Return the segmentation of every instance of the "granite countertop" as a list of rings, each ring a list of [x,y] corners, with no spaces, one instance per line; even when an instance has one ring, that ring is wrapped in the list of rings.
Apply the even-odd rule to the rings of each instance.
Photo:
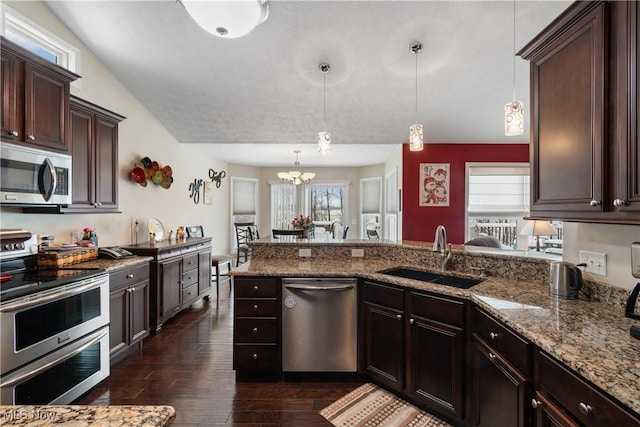
[[[462,289],[382,274],[377,272],[396,267],[406,267],[425,269],[420,266],[400,263],[396,260],[381,258],[316,259],[312,258],[293,259],[253,259],[231,272],[233,276],[322,277],[361,277],[470,300],[480,306],[576,372],[617,399],[640,415],[640,340],[631,337],[629,331],[631,325],[639,323],[625,317],[622,308],[599,301],[589,301],[582,293],[579,300],[561,300],[549,296],[549,285],[545,282],[507,279],[497,276],[489,276],[481,283],[469,289]],[[447,273],[456,275],[455,270]]]
[[[85,268],[89,269],[96,268],[100,268],[104,269],[109,273],[123,269],[128,267],[150,262],[153,258],[149,256],[134,256],[118,259],[98,258],[93,260],[80,263],[74,265],[74,268]]]
[[[33,426],[44,427],[63,424],[75,427],[96,426],[131,426],[158,427],[171,425],[177,413],[174,408],[170,406],[54,406],[11,406],[5,405],[0,407],[0,425],[7,426]]]

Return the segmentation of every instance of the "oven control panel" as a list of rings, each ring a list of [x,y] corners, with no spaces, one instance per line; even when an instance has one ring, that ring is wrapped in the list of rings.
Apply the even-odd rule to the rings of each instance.
[[[33,234],[28,240],[24,241],[20,241],[2,242],[0,245],[0,259],[14,258],[38,253],[37,235]]]

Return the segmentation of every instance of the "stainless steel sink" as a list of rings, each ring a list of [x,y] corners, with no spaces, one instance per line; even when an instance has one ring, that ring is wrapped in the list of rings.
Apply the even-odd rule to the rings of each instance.
[[[465,289],[467,289],[483,281],[483,279],[461,277],[450,275],[406,268],[393,268],[395,269],[383,270],[378,273],[417,280]]]

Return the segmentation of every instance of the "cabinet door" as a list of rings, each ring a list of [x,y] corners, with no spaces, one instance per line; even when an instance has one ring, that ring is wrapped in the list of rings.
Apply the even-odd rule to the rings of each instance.
[[[25,86],[25,141],[46,148],[68,152],[67,140],[69,109],[69,83],[61,79],[54,73],[26,62],[24,66]]]
[[[489,347],[477,339],[474,346],[474,358],[473,363],[474,405],[475,413],[474,426],[517,427],[525,427],[529,425],[529,410],[528,399],[530,386],[529,381],[504,361]]]
[[[72,197],[74,206],[81,207],[91,208],[95,199],[94,188],[94,167],[93,133],[94,125],[93,114],[89,111],[79,106],[72,105],[70,111],[70,148],[72,156]]]
[[[605,113],[604,96],[606,67],[605,62],[605,5],[601,4],[580,19],[548,45],[535,54],[531,59],[532,130],[532,195],[531,214],[538,216],[554,216],[550,212],[564,212],[566,217],[571,217],[572,213],[599,212],[603,211],[605,169]]]
[[[161,264],[161,277],[160,285],[162,288],[159,292],[161,296],[161,306],[159,312],[160,316],[165,317],[171,315],[180,308],[182,291],[181,281],[182,277],[182,259],[181,258],[174,260],[165,262]]]
[[[532,403],[536,411],[536,427],[582,427],[577,423],[568,416],[564,412],[542,393],[538,392]]]
[[[117,184],[118,174],[118,124],[114,121],[97,114],[95,122],[95,139],[94,143],[95,157],[95,202],[98,207],[103,210],[109,209],[113,210],[117,210],[117,192],[118,188]]]
[[[22,118],[22,114],[18,114],[22,109],[23,102],[22,91],[17,87],[23,80],[19,78],[20,68],[20,61],[14,56],[3,50],[2,53],[1,72],[2,90],[2,108],[1,113],[2,127],[2,131],[1,135],[3,139],[12,141],[20,138],[23,127]]]
[[[129,302],[130,318],[129,325],[130,323],[130,345],[136,343],[149,335],[149,281],[145,281],[136,284],[132,287],[128,289]]]
[[[410,326],[410,334],[409,343],[411,362],[411,368],[409,374],[409,386],[411,394],[418,402],[445,412],[450,416],[460,420],[464,419],[464,377],[463,348],[464,338],[462,329],[412,315],[409,320]]]
[[[201,296],[204,294],[208,293],[211,288],[211,268],[212,270],[211,261],[211,251],[201,252],[198,255],[198,295]]]
[[[120,288],[110,293],[110,324],[109,328],[110,350],[110,356],[113,356],[128,347],[129,335],[129,330],[128,326],[129,322],[128,292],[127,288]]]
[[[376,304],[364,302],[365,328],[365,365],[367,373],[375,380],[380,382],[397,391],[402,391],[404,387],[404,334],[403,311],[383,307]]]

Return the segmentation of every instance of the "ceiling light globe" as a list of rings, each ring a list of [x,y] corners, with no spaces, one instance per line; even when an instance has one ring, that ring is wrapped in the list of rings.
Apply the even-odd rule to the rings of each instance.
[[[323,131],[318,133],[318,140],[319,146],[318,150],[321,155],[329,155],[331,152],[331,134],[332,133]]]
[[[410,151],[423,151],[423,126],[416,123],[410,127],[409,143],[409,147]]]
[[[505,136],[515,136],[520,135],[524,133],[524,112],[523,105],[522,101],[513,101],[505,104],[505,115],[504,119],[505,129]]]
[[[269,11],[269,5],[267,0],[214,0],[210,1],[196,0],[181,0],[181,3],[195,22],[206,31],[214,35],[225,38],[238,38],[247,35],[256,27],[267,19]]]

